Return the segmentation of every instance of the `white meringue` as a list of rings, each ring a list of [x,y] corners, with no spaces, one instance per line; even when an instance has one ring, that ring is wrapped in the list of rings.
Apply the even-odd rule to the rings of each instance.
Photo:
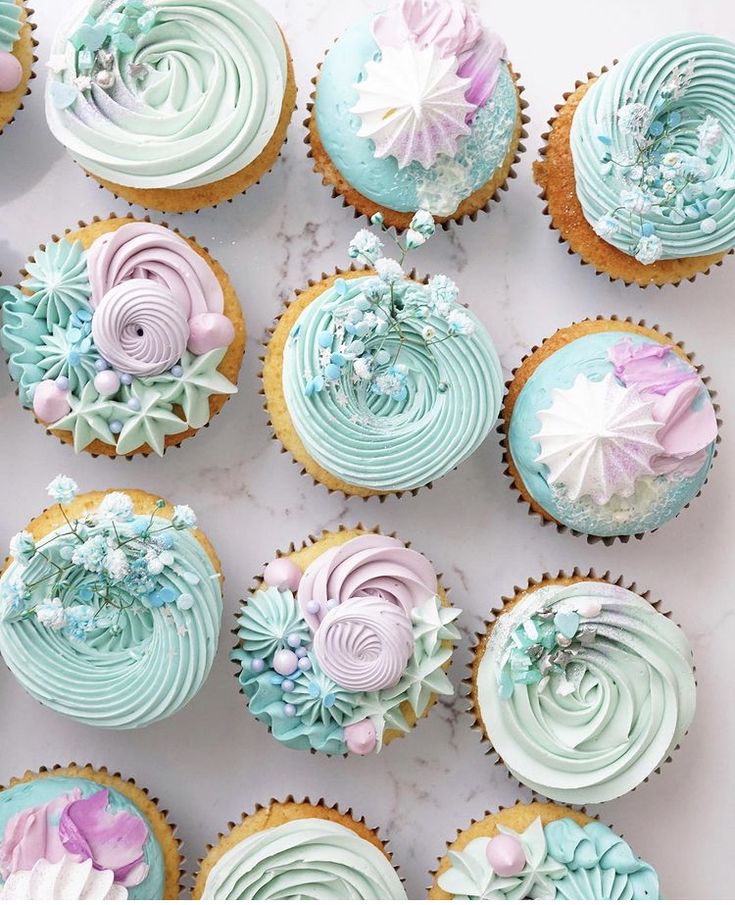
[[[111,900],[128,900],[128,892],[125,887],[114,882],[114,873],[110,870],[98,871],[90,860],[79,863],[67,855],[58,863],[51,863],[42,858],[29,870],[22,870],[12,873],[0,888],[0,900],[30,901],[35,900],[64,900],[71,901],[94,900],[100,901]]]

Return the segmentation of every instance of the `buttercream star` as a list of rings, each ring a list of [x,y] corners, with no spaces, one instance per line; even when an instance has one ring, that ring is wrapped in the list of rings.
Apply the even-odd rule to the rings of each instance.
[[[109,427],[109,421],[124,419],[128,411],[124,405],[106,398],[100,397],[92,382],[88,382],[83,388],[79,397],[70,396],[71,412],[52,425],[54,430],[70,431],[73,436],[75,451],[80,452],[96,440],[101,440],[110,445],[115,446],[115,439]]]

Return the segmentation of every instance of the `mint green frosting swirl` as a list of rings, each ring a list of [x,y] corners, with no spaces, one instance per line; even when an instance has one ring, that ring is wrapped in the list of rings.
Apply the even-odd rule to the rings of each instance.
[[[21,7],[13,0],[0,0],[0,52],[10,52],[18,39],[21,29]]]
[[[471,312],[460,308],[475,325],[475,333],[428,346],[421,335],[426,327],[432,328],[440,335],[446,324],[432,311],[422,318],[412,317],[400,323],[404,336],[399,361],[408,367],[408,393],[402,401],[371,394],[365,381],[355,383],[346,371],[337,383],[309,397],[304,392],[305,380],[320,372],[318,334],[331,328],[335,308],[359,296],[369,277],[337,281],[303,310],[284,349],[283,389],[291,420],[309,455],[321,466],[346,483],[379,491],[408,490],[424,486],[460,465],[480,446],[497,420],[503,391],[500,361],[487,331]],[[405,280],[395,285],[398,300],[407,292],[420,293],[428,291],[420,284]],[[394,333],[387,335],[384,348],[392,356],[399,351],[399,337]]]
[[[81,640],[43,625],[29,610],[43,603],[50,595],[56,574],[39,555],[26,567],[12,559],[0,581],[0,590],[22,577],[29,594],[25,612],[17,613],[7,602],[0,604],[0,654],[19,682],[33,697],[53,710],[84,723],[101,728],[140,728],[172,715],[188,703],[208,676],[217,647],[222,611],[221,582],[209,556],[192,531],[170,531],[173,538],[172,558],[157,576],[159,583],[193,599],[190,608],[176,605],[155,608],[144,603],[131,586],[124,605]],[[66,526],[50,533],[44,540],[43,552],[49,560],[64,563],[70,535]],[[78,601],[79,592],[98,576],[80,567],[73,570],[65,591],[69,605]],[[87,531],[92,538],[111,524],[111,519],[98,515]],[[156,517],[151,524],[153,532],[172,527],[169,520]]]
[[[597,803],[613,799],[635,788],[665,761],[682,740],[694,717],[696,693],[690,645],[680,628],[637,594],[610,583],[582,581],[569,586],[547,585],[526,596],[498,621],[491,633],[478,671],[477,688],[479,710],[493,745],[511,773],[525,785],[553,799],[574,804]],[[594,630],[593,640],[578,647],[563,671],[551,673],[549,683],[514,684],[509,698],[501,692],[501,675],[516,630],[542,609],[574,614],[591,604],[602,607],[598,615],[580,620],[583,628]]]
[[[137,35],[132,49],[123,51],[112,45],[114,85],[107,91],[97,85],[80,92],[73,81],[85,73],[72,40],[89,15],[99,27],[111,24],[124,7],[124,0],[97,0],[79,5],[57,31],[51,55],[65,57],[66,68],[50,77],[47,85],[46,112],[50,130],[86,171],[119,184],[139,188],[191,188],[213,183],[241,171],[260,155],[275,132],[280,118],[288,74],[287,50],[281,33],[271,14],[254,0],[156,0],[148,5],[154,16],[151,27]],[[69,105],[57,101],[71,87],[78,95]]]
[[[660,38],[639,46],[611,70],[601,75],[587,90],[573,117],[570,138],[578,197],[587,220],[594,226],[620,209],[620,193],[624,185],[618,161],[624,165],[638,161],[640,136],[622,127],[617,113],[632,103],[645,105],[654,116],[665,98],[667,116],[673,112],[681,119],[672,129],[673,143],[664,149],[691,155],[697,154],[698,130],[708,116],[717,119],[722,130],[722,139],[709,161],[712,171],[703,177],[705,192],[697,205],[697,198],[688,194],[685,214],[673,218],[666,208],[644,212],[662,246],[659,258],[677,258],[714,254],[735,248],[735,103],[732,88],[735,78],[735,43],[713,35],[685,33]],[[627,254],[634,254],[641,237],[639,216],[628,217],[624,210],[615,233],[603,235],[606,240]],[[680,93],[672,93],[672,75],[688,84]],[[691,60],[694,68],[684,77]]]
[[[406,900],[405,890],[388,857],[374,845],[340,823],[316,818],[306,818],[292,821],[251,835],[227,851],[212,867],[205,883],[202,898],[217,900]]]

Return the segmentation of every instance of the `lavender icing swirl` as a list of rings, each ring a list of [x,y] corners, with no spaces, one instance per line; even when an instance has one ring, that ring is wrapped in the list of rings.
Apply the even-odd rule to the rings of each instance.
[[[297,598],[303,616],[312,631],[316,630],[325,618],[327,601],[336,601],[344,607],[344,602],[363,597],[378,598],[394,606],[410,617],[411,611],[436,593],[437,581],[435,569],[425,556],[404,546],[400,540],[375,534],[364,534],[336,548],[330,549],[320,556],[306,569],[298,587]],[[320,603],[320,608],[314,612],[313,602]]]
[[[327,613],[314,635],[313,650],[324,672],[343,688],[352,691],[373,692],[394,687],[402,677],[413,651],[414,644],[411,619],[402,607],[379,596],[359,596],[345,601]]]
[[[206,312],[223,313],[224,299],[221,286],[214,272],[204,259],[182,238],[172,231],[160,225],[142,222],[132,222],[98,238],[87,252],[87,263],[92,294],[91,303],[93,308],[97,308],[110,289],[127,280],[143,279],[155,282],[166,288],[181,309],[186,320]]]
[[[175,365],[185,351],[189,335],[188,321],[181,307],[166,287],[146,279],[130,279],[111,288],[98,303],[92,322],[92,331],[95,344],[102,356],[116,369],[135,376],[161,374]]]

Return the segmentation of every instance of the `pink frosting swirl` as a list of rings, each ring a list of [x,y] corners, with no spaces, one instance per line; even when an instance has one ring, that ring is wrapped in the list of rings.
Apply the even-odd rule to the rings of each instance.
[[[314,636],[313,651],[323,671],[343,688],[353,691],[371,692],[394,687],[404,673],[414,647],[411,619],[403,608],[378,596],[362,596],[346,600],[326,614]]]
[[[303,616],[312,631],[316,630],[328,612],[327,601],[343,605],[345,601],[362,597],[378,598],[398,608],[410,619],[411,611],[436,593],[437,577],[431,562],[421,554],[408,548],[398,539],[375,534],[364,534],[323,553],[306,570],[298,586],[297,599]]]
[[[457,75],[471,80],[465,98],[478,109],[486,104],[495,90],[506,48],[501,38],[483,26],[479,13],[464,0],[400,0],[392,8],[375,19],[373,30],[375,39],[380,47],[398,47],[410,40],[420,48],[434,45],[443,57],[456,56],[458,64]]]
[[[225,305],[221,286],[211,267],[185,240],[169,229],[156,224],[134,221],[102,236],[93,243],[87,253],[88,272],[92,291],[91,304],[95,309],[112,287],[132,279],[145,279],[159,284],[165,288],[180,307],[187,321],[197,315],[209,312],[221,313]]]
[[[21,811],[11,816],[6,823],[0,847],[0,875],[5,880],[15,872],[32,869],[36,862],[43,858],[54,864],[64,858],[65,850],[60,838],[57,827],[62,814],[67,806],[81,798],[81,792],[75,789],[73,792],[59,796],[44,804]]]
[[[184,312],[167,287],[149,280],[135,278],[113,286],[98,303],[92,322],[92,333],[95,344],[101,355],[116,369],[135,376],[160,374],[169,369],[178,362],[186,348],[189,335],[189,326]]]

